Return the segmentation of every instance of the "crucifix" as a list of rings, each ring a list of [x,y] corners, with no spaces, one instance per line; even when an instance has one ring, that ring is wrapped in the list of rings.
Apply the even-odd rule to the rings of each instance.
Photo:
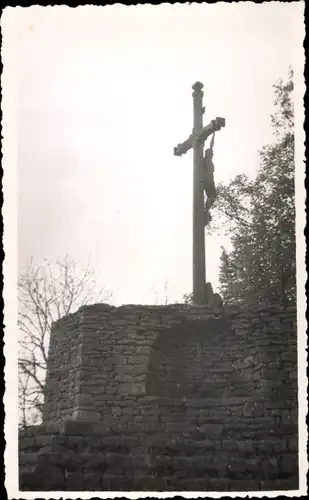
[[[205,226],[209,221],[209,211],[207,205],[204,205],[204,190],[209,192],[209,175],[205,171],[205,167],[213,170],[212,155],[212,147],[206,151],[204,157],[204,144],[208,137],[218,131],[225,126],[225,119],[218,117],[207,125],[203,127],[203,116],[205,109],[203,106],[203,84],[197,81],[193,86],[193,113],[194,123],[193,132],[187,140],[174,148],[174,156],[181,156],[191,149],[193,149],[194,168],[193,171],[193,301],[197,304],[205,304],[206,267],[205,263],[206,257],[205,250]],[[213,171],[211,177],[214,190],[213,175]],[[208,217],[205,222],[205,216]]]

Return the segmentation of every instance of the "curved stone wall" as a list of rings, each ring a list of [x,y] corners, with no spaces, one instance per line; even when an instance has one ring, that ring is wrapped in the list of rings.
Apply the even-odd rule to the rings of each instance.
[[[53,328],[48,365],[47,388],[43,426],[20,436],[21,483],[27,488],[31,484],[40,489],[52,488],[68,490],[72,488],[74,470],[79,477],[77,489],[88,489],[95,481],[99,489],[208,490],[297,489],[298,480],[297,429],[297,346],[296,311],[272,307],[215,310],[205,307],[176,305],[170,306],[123,306],[119,308],[98,304],[86,307],[56,323]],[[44,467],[54,471],[54,476],[50,473],[42,486]],[[30,461],[33,469],[28,474]]]

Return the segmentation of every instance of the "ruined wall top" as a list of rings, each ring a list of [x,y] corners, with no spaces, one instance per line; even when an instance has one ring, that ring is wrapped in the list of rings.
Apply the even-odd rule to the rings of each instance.
[[[247,377],[254,373],[255,381],[245,381],[246,388],[242,391],[260,391],[265,389],[266,366],[274,362],[281,351],[289,351],[291,345],[294,357],[296,342],[296,308],[264,304],[247,307],[224,307],[216,310],[208,306],[173,304],[165,306],[127,305],[116,307],[105,304],[87,305],[54,323],[50,341],[44,415],[44,421],[59,421],[64,418],[100,420],[129,400],[149,396],[164,396],[197,397],[202,394],[230,398],[241,387],[243,376],[239,377],[241,371]]]

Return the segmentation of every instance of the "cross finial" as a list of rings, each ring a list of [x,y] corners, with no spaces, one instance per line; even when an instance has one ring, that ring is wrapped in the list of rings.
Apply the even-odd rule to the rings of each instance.
[[[193,90],[197,91],[201,91],[203,88],[203,84],[201,82],[197,81],[192,87]]]

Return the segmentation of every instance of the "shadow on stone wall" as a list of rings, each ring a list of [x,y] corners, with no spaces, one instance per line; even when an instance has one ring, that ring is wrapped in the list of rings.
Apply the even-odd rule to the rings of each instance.
[[[253,389],[250,379],[243,378],[237,369],[240,341],[229,323],[222,316],[216,319],[196,320],[183,320],[176,326],[159,334],[152,348],[147,374],[146,395],[170,397],[197,398],[205,397],[212,398],[232,397],[236,392],[237,396],[246,395]]]

